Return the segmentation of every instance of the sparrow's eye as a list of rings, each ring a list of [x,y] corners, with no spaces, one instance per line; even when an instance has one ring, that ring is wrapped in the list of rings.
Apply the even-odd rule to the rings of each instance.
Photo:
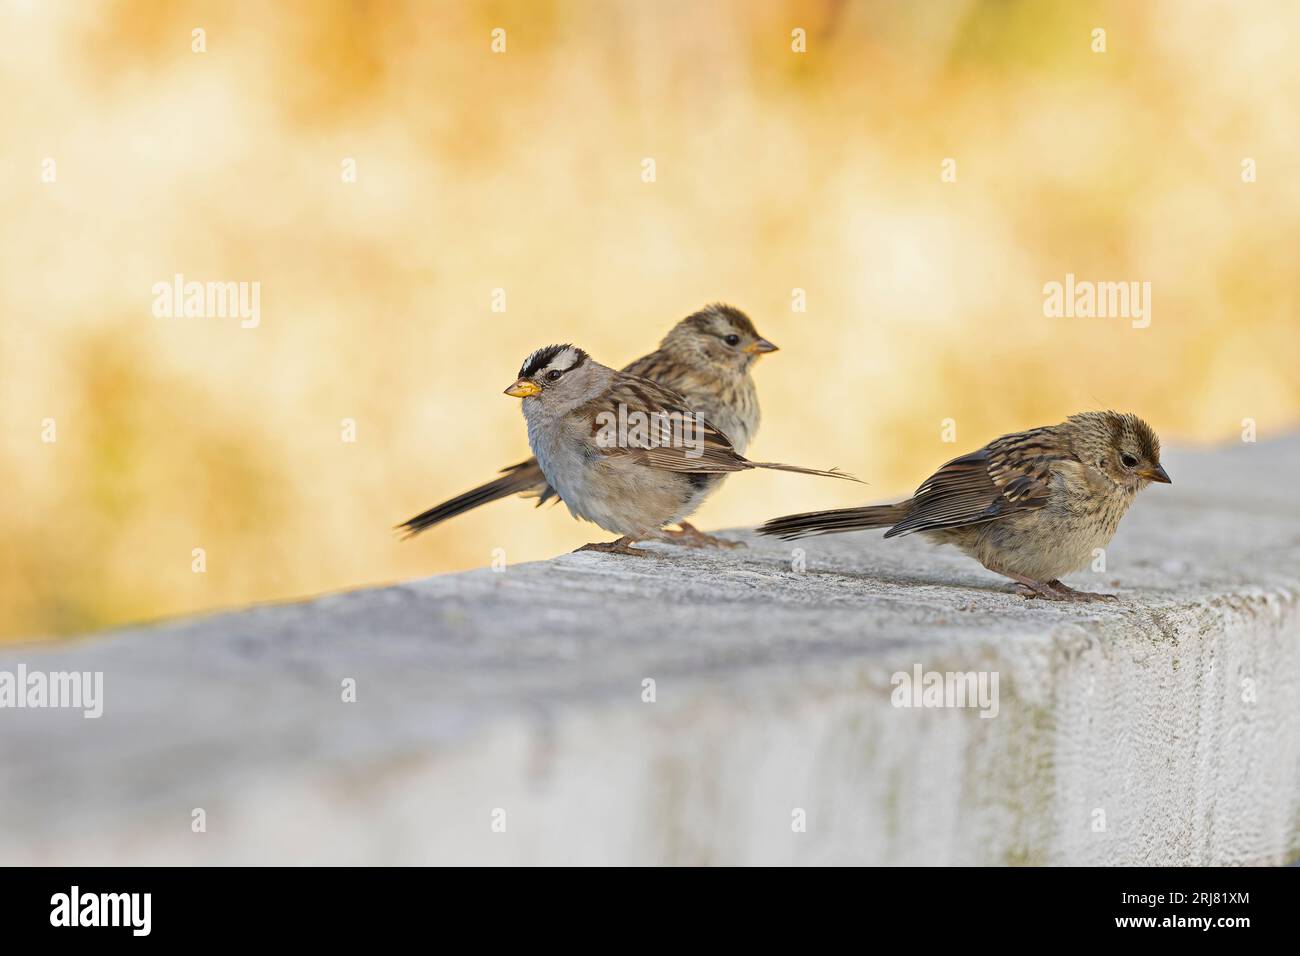
[[[733,333],[724,337],[724,341],[731,346],[735,346],[739,344],[740,338],[739,336]]]
[[[553,369],[546,373],[546,379],[553,382],[558,380],[562,376],[563,372],[557,369]]]
[[[1121,457],[1122,464],[1127,468],[1134,468],[1137,464],[1137,459],[1128,454],[1123,454]]]

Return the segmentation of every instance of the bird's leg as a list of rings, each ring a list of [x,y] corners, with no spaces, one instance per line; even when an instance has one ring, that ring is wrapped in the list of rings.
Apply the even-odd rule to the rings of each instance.
[[[1049,600],[1073,602],[1114,601],[1120,600],[1116,595],[1078,591],[1067,586],[1057,579],[1042,582],[1023,576],[1006,572],[1000,572],[1018,582],[1017,593],[1027,599],[1041,598]]]
[[[590,551],[613,554],[620,554],[632,556],[650,556],[651,552],[631,547],[634,539],[628,536],[624,536],[612,542],[600,542],[590,543],[576,549],[574,553],[585,551]]]
[[[678,521],[680,530],[672,530],[664,529],[659,533],[670,542],[689,547],[710,547],[737,548],[746,546],[744,542],[732,541],[702,532],[686,521]]]
[[[1049,583],[1042,582],[1020,575],[1003,571],[999,572],[1017,581],[1016,593],[1027,599],[1041,598],[1054,601],[1069,600],[1066,595],[1058,591]]]
[[[1067,600],[1079,602],[1102,601],[1119,601],[1118,595],[1080,591],[1070,588],[1058,580],[1048,581],[1048,586],[1060,593]]]

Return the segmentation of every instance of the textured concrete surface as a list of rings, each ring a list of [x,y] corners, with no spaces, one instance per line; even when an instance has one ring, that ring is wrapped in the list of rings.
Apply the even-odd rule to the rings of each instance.
[[[883,542],[878,532],[800,541],[806,570],[791,570],[793,545],[748,536],[748,550],[696,552],[664,546],[662,560],[586,554],[119,632],[69,643],[11,648],[0,654],[0,669],[104,671],[104,716],[92,721],[71,710],[0,710],[0,863],[547,863],[1280,864],[1300,854],[1300,439],[1166,456],[1176,484],[1145,491],[1110,545],[1105,574],[1081,573],[1070,584],[1120,593],[1119,605],[1048,605],[1011,596],[1007,584],[958,554],[912,538]],[[891,707],[892,673],[924,670],[997,672],[1000,708],[991,720],[970,709]],[[206,812],[206,833],[191,832],[193,809]],[[356,702],[341,701],[344,679],[356,680]],[[655,702],[643,702],[644,680],[654,680]]]

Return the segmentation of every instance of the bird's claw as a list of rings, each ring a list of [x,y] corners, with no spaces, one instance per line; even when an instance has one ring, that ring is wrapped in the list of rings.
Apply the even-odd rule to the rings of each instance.
[[[1078,603],[1097,602],[1119,602],[1118,596],[1110,594],[1080,591],[1071,588],[1056,580],[1048,582],[1026,581],[1016,583],[1016,593],[1026,599],[1040,598],[1048,600]]]
[[[593,542],[577,548],[574,553],[586,551],[642,557],[652,556],[652,552],[632,547],[632,539],[628,537],[623,537],[612,542]]]
[[[684,546],[700,548],[707,547],[717,547],[733,549],[747,547],[743,541],[733,541],[705,533],[700,531],[688,522],[678,522],[680,530],[662,530],[661,535],[670,542]]]

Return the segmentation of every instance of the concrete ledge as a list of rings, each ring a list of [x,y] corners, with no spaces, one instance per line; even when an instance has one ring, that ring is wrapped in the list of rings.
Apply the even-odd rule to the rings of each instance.
[[[103,671],[104,716],[90,721],[74,710],[0,710],[0,863],[491,863],[1280,864],[1300,856],[1300,506],[1291,480],[1300,472],[1300,439],[1166,458],[1177,484],[1142,494],[1109,550],[1106,575],[1078,575],[1075,586],[1119,591],[1121,606],[1026,603],[968,559],[910,538],[885,542],[875,532],[802,542],[807,570],[791,571],[791,545],[748,537],[749,549],[727,553],[666,549],[666,561],[577,554],[497,572],[487,570],[93,637],[68,644],[13,648],[0,655],[0,669]],[[892,673],[923,669],[998,673],[998,712],[892,707]],[[356,703],[341,701],[343,679],[356,679]],[[193,809],[206,811],[206,833],[191,832]],[[643,702],[643,680],[654,680],[656,702]],[[492,830],[496,810],[505,810],[505,833]],[[791,829],[802,809],[807,832]]]

